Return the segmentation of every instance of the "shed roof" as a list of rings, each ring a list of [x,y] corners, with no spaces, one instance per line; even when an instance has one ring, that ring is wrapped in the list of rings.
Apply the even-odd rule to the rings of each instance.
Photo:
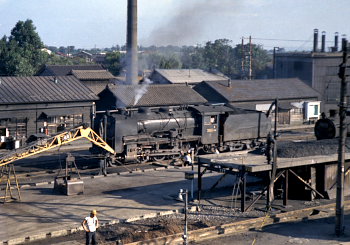
[[[73,75],[77,78],[82,81],[87,80],[107,80],[116,78],[108,71],[106,70],[72,70],[71,73]]]
[[[220,97],[228,102],[258,101],[267,100],[272,100],[276,98],[283,99],[295,99],[316,98],[320,98],[320,94],[315,90],[297,78],[290,78],[286,79],[272,79],[250,80],[231,80],[231,86],[228,81],[219,81],[215,82],[211,81],[206,81],[200,84],[196,85],[194,89],[204,96],[210,101],[214,101],[209,98],[213,91],[220,95],[213,97],[215,101]]]
[[[130,107],[151,106],[174,105],[181,105],[202,104],[208,101],[200,95],[190,87],[185,85],[168,84],[164,85],[148,85],[144,84],[142,85],[108,85],[107,90],[110,90],[117,99],[118,103],[117,107]]]
[[[60,76],[56,77],[52,76],[29,76],[27,77],[0,77],[0,104],[12,104],[35,103],[60,102],[89,101],[99,100],[90,89],[85,86],[73,76]],[[55,78],[57,79],[55,83]]]
[[[46,65],[39,71],[38,75],[43,76],[63,76],[68,75],[70,74],[72,70],[105,70],[101,65],[97,65],[96,64],[92,65]]]
[[[205,71],[200,69],[156,69],[155,72],[157,72],[171,83],[187,83],[191,84],[195,83],[199,83],[203,81],[219,81],[227,78],[223,75],[218,75],[211,73]]]

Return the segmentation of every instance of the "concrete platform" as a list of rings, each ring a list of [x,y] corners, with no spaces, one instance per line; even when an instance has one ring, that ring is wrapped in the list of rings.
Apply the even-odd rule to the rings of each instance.
[[[198,158],[200,163],[205,164],[211,164],[227,168],[231,168],[238,171],[243,170],[250,172],[257,172],[268,171],[272,169],[271,164],[267,164],[266,156],[253,154],[249,153],[239,155],[235,153],[223,153],[219,154],[215,154],[205,155]],[[279,157],[277,167],[279,169],[289,168],[301,166],[312,165],[322,163],[336,162],[338,160],[338,156],[336,153],[331,155],[320,155],[304,157],[292,158],[283,158]],[[350,159],[350,153],[345,153],[345,159],[348,160]]]
[[[112,222],[121,219],[127,219],[132,217],[182,208],[184,204],[175,200],[170,196],[176,196],[180,188],[190,189],[191,181],[184,179],[184,172],[189,170],[189,168],[176,169],[175,168],[165,170],[151,171],[135,173],[128,173],[106,177],[92,178],[84,179],[85,189],[84,195],[72,196],[57,195],[52,192],[53,185],[43,185],[22,189],[22,201],[0,204],[0,222],[3,226],[0,230],[0,241],[5,242],[12,239],[12,244],[16,244],[13,239],[18,239],[17,241],[22,241],[27,237],[39,237],[49,233],[53,236],[59,235],[62,230],[76,229],[84,218],[89,215],[90,210],[95,209],[98,211],[98,217],[101,223]],[[208,188],[217,181],[220,176],[216,173],[207,173],[205,177],[204,189]],[[232,185],[232,178],[228,178],[219,185],[226,186]],[[198,189],[196,179],[194,182],[194,190]]]

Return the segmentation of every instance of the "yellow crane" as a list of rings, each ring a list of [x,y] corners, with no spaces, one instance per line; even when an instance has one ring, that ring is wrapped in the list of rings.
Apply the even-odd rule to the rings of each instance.
[[[12,151],[5,155],[0,157],[0,165],[1,169],[0,176],[0,183],[3,178],[7,179],[5,181],[6,186],[5,190],[5,194],[2,198],[1,196],[0,199],[4,199],[4,203],[7,197],[13,198],[11,187],[11,178],[13,174],[15,180],[16,188],[18,192],[19,199],[21,198],[20,195],[19,184],[16,176],[14,167],[13,162],[22,159],[41,153],[72,142],[82,138],[86,138],[93,143],[98,146],[115,155],[115,151],[96,133],[89,127],[81,126],[62,133],[61,133],[50,138],[38,140],[27,146]],[[7,196],[9,192],[10,196]]]

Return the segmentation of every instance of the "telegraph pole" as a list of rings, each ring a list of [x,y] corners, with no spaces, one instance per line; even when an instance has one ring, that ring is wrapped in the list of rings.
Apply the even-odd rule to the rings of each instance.
[[[338,153],[337,183],[336,208],[336,221],[335,230],[336,236],[342,236],[344,233],[344,177],[345,179],[344,172],[345,152],[347,131],[345,121],[346,117],[347,105],[347,97],[346,99],[347,91],[347,83],[346,78],[348,75],[346,71],[347,66],[348,53],[347,51],[348,47],[348,43],[345,37],[342,41],[342,52],[343,50],[342,62],[340,66],[338,75],[341,79],[340,98],[339,110],[340,122],[340,133]]]

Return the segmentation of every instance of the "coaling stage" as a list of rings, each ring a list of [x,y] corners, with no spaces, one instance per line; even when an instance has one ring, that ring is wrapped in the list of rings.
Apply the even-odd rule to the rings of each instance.
[[[274,181],[274,193],[280,192],[283,199],[283,205],[288,205],[288,199],[311,200],[315,198],[326,198],[330,199],[335,198],[337,164],[338,154],[331,154],[329,155],[319,155],[294,158],[277,158],[277,166]],[[213,171],[223,173],[220,179],[213,185],[212,190],[223,179],[228,175],[236,175],[236,180],[235,185],[239,187],[241,198],[241,211],[243,212],[248,210],[263,196],[267,193],[269,188],[272,169],[272,164],[268,164],[266,156],[246,152],[242,154],[232,153],[228,153],[212,154],[198,157],[198,189],[197,198],[200,203],[202,192],[202,178],[206,171]],[[247,203],[247,176],[260,176],[263,187],[259,194]],[[345,193],[349,194],[349,166],[349,162],[345,162]],[[350,160],[350,153],[345,153],[346,160]]]

